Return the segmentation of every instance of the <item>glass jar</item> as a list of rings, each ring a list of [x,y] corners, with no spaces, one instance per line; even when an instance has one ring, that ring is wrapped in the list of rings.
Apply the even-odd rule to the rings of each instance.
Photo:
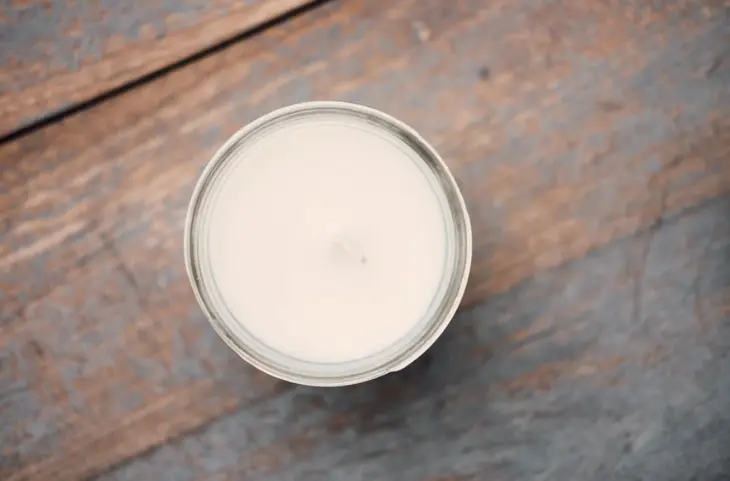
[[[472,252],[472,237],[470,221],[465,204],[456,182],[445,163],[434,149],[412,128],[392,117],[374,109],[350,103],[327,101],[302,103],[279,109],[252,122],[233,135],[216,153],[204,170],[193,192],[187,216],[184,234],[184,250],[186,269],[197,301],[213,327],[230,348],[250,364],[275,377],[299,384],[317,386],[340,386],[363,382],[403,368],[414,361],[434,343],[452,319],[464,293],[470,268]],[[214,199],[223,180],[253,141],[286,124],[318,116],[336,120],[363,122],[413,154],[443,199],[441,210],[446,226],[446,261],[438,290],[422,319],[413,326],[407,334],[386,348],[366,357],[345,362],[312,362],[297,358],[268,346],[248,330],[244,319],[236,319],[217,286],[211,271],[210,248],[207,235]]]

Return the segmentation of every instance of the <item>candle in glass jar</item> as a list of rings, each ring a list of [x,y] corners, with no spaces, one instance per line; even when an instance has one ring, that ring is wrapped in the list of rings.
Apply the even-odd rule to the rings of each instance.
[[[277,121],[260,128],[235,148],[225,147],[227,169],[210,176],[203,226],[197,231],[204,248],[201,271],[227,318],[226,330],[262,347],[258,349],[309,365],[345,365],[376,357],[422,332],[447,295],[454,275],[455,243],[453,211],[442,179],[420,152],[378,121],[334,110],[316,115],[280,116]],[[465,272],[458,286],[456,304],[462,294]]]

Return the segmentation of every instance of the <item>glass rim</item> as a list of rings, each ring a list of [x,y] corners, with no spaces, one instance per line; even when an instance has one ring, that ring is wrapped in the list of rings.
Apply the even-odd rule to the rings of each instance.
[[[471,266],[472,248],[471,224],[464,200],[456,182],[447,165],[433,147],[410,126],[380,111],[357,104],[335,101],[316,101],[296,104],[278,109],[255,120],[241,128],[222,145],[204,168],[194,188],[188,208],[184,228],[184,257],[187,274],[196,299],[206,317],[216,332],[230,348],[251,365],[270,375],[289,382],[313,386],[340,386],[364,382],[401,369],[414,361],[432,345],[451,321],[463,296]],[[452,262],[444,273],[444,293],[432,315],[419,321],[420,328],[414,337],[407,336],[377,354],[381,359],[370,359],[358,368],[353,360],[348,369],[338,371],[334,364],[295,361],[265,345],[243,335],[242,326],[225,319],[225,303],[206,280],[197,235],[211,189],[220,175],[233,161],[238,150],[256,135],[269,128],[273,128],[291,118],[327,113],[341,114],[361,119],[373,124],[403,143],[427,166],[435,178],[445,199],[450,216],[447,222],[447,229],[451,229],[454,237],[451,248]],[[229,312],[229,318],[236,318]]]

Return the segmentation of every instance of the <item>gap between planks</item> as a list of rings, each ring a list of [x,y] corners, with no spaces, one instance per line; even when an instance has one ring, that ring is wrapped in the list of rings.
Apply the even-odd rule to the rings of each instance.
[[[113,98],[161,78],[171,73],[222,51],[237,43],[244,41],[261,33],[289,21],[298,16],[303,15],[332,0],[303,0],[302,4],[288,11],[282,13],[226,39],[143,75],[123,84],[100,93],[87,99],[56,111],[41,115],[30,123],[0,136],[0,145],[10,143],[40,130],[50,125],[61,121],[65,118],[93,108]]]

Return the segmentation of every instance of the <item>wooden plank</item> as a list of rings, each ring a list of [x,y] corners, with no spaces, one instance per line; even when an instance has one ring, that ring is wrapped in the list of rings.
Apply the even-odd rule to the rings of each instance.
[[[232,0],[176,0],[160,2],[141,0],[128,1],[70,2],[63,0],[7,0],[0,15],[0,137],[112,90],[260,25],[305,4],[307,0],[256,0],[243,2]]]
[[[196,174],[215,148],[244,122],[282,104],[313,98],[355,100],[386,110],[416,126],[446,156],[466,194],[475,227],[475,264],[465,306],[477,306],[462,316],[475,329],[490,329],[494,317],[529,308],[566,326],[561,347],[540,336],[541,323],[496,324],[497,333],[534,341],[535,363],[504,359],[521,367],[494,387],[499,397],[532,385],[553,391],[542,379],[560,376],[582,354],[587,335],[606,331],[609,321],[585,315],[586,331],[568,329],[586,310],[583,285],[597,295],[621,299],[612,283],[591,282],[587,272],[574,279],[555,275],[587,255],[585,271],[614,264],[618,255],[589,263],[605,245],[655,237],[658,227],[702,210],[713,198],[722,203],[730,189],[730,93],[727,88],[728,26],[720,4],[693,5],[683,10],[674,5],[647,10],[610,2],[587,5],[573,0],[556,5],[529,1],[485,2],[465,0],[448,4],[435,0],[402,2],[386,8],[367,2],[334,3],[0,148],[0,208],[5,214],[0,225],[0,355],[9,367],[0,388],[0,445],[11,447],[2,453],[2,479],[83,479],[232,412],[251,421],[252,444],[263,446],[249,466],[226,463],[223,473],[253,472],[291,449],[306,450],[295,437],[267,438],[276,413],[266,417],[258,410],[286,403],[291,388],[254,372],[232,356],[214,336],[194,304],[181,264],[182,219]],[[453,395],[483,387],[475,381],[497,344],[477,343],[460,356],[446,354],[445,365],[465,372],[453,378]],[[635,355],[619,342],[613,351],[584,353],[596,367]],[[713,281],[705,309],[720,319],[723,306],[723,284]],[[632,251],[629,267],[641,268],[647,241]],[[490,411],[481,402],[469,407],[479,423],[489,419]],[[332,420],[344,432],[358,424],[346,416]],[[708,345],[699,335],[688,339],[693,353]],[[630,283],[632,300],[654,291]],[[441,401],[412,399],[437,413]],[[309,407],[293,404],[292,416],[307,416]],[[680,323],[654,315],[651,326]],[[652,305],[652,313],[673,307],[669,302]],[[380,399],[398,387],[385,382]],[[491,445],[487,442],[475,450],[487,456]],[[636,375],[653,373],[635,362]],[[538,361],[565,355],[560,364]],[[588,383],[586,396],[601,397]],[[330,458],[312,451],[323,466]],[[131,468],[109,476],[133,476]],[[551,296],[573,286],[563,298]],[[385,438],[390,428],[376,424]],[[727,238],[719,226],[718,243]]]
[[[365,385],[343,389],[316,389],[288,386],[262,403],[249,405],[199,431],[102,476],[96,481],[131,481],[151,478],[192,481],[253,479],[268,481],[333,479],[466,480],[502,479],[683,481],[689,479],[724,479],[728,473],[727,457],[730,440],[730,365],[727,361],[730,338],[730,195],[664,221],[653,233],[642,269],[636,270],[637,254],[645,252],[647,237],[642,234],[601,247],[590,256],[543,273],[472,308],[462,310],[431,353],[406,370]],[[639,314],[635,309],[635,286],[642,285]]]

